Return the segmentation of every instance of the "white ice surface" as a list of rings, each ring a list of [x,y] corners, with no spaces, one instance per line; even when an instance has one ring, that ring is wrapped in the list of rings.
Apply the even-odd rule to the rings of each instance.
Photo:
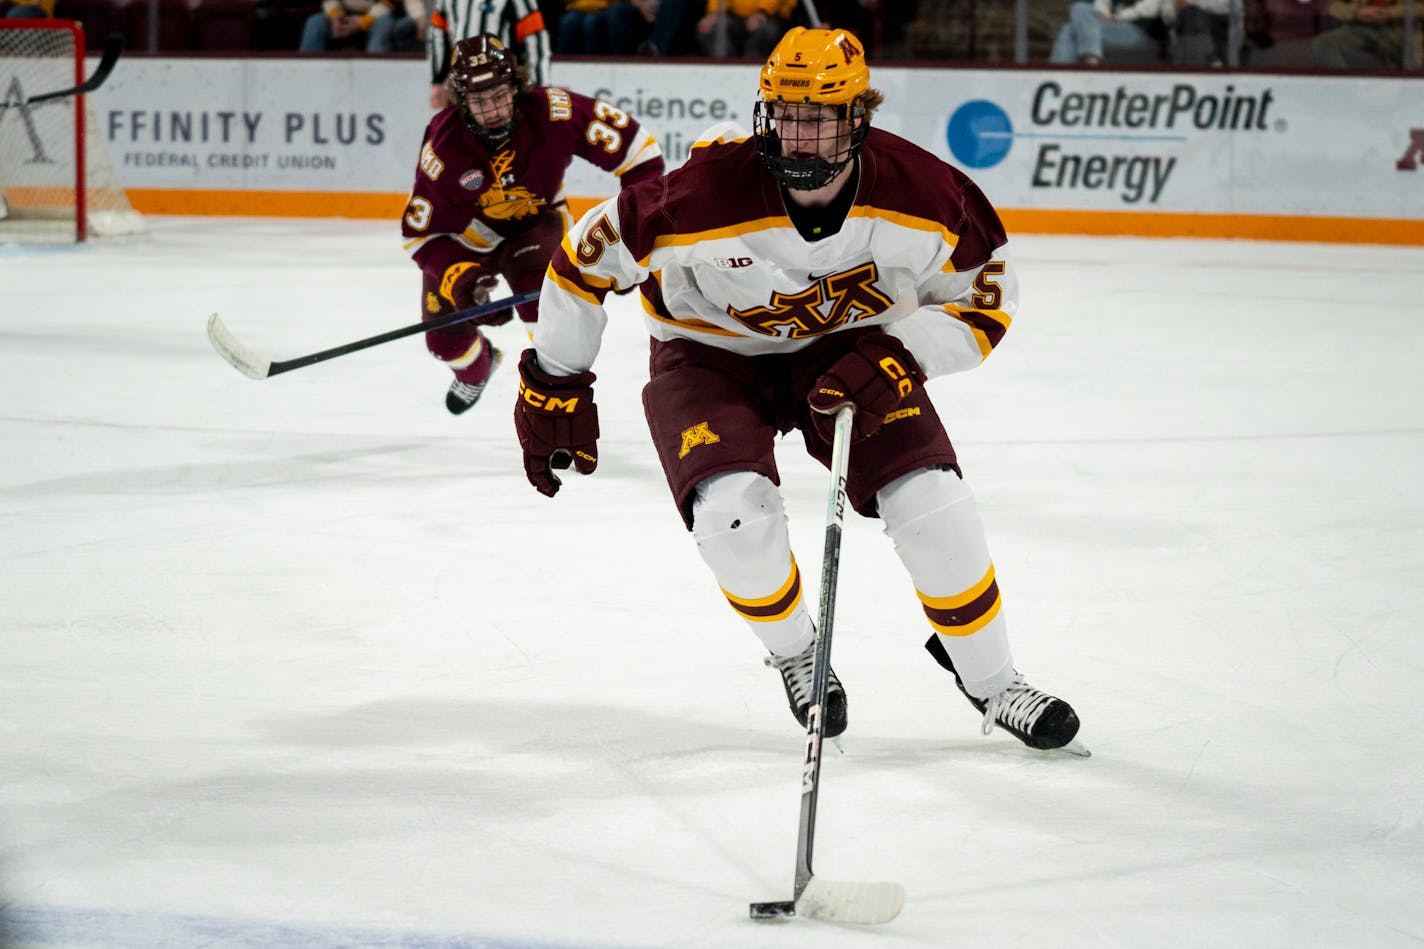
[[[244,342],[280,360],[416,322],[419,279],[389,224],[154,218],[148,237],[55,250],[0,250],[0,944],[87,947],[742,947],[1417,946],[1424,942],[1424,249],[1235,242],[1020,238],[1024,309],[1000,350],[981,369],[931,384],[987,523],[1019,668],[1078,707],[1092,760],[1049,758],[978,730],[978,717],[920,647],[928,632],[911,588],[877,524],[853,518],[846,531],[834,663],[850,694],[850,731],[825,761],[815,866],[827,878],[900,881],[909,893],[903,915],[880,929],[749,921],[748,902],[791,898],[802,738],[755,640],[729,611],[674,512],[640,414],[647,348],[634,301],[618,297],[600,363],[601,468],[548,501],[524,483],[511,421],[521,331],[495,329],[508,360],[475,411],[455,419],[441,405],[448,376],[414,337],[260,382],[244,378],[209,350],[203,323],[215,309]],[[779,453],[800,564],[816,583],[826,480],[791,439]]]

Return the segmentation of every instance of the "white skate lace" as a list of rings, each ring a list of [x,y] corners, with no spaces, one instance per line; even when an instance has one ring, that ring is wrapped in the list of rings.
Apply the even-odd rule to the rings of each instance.
[[[1014,681],[1005,689],[986,700],[982,730],[985,735],[990,734],[997,723],[1027,734],[1032,734],[1032,728],[1042,713],[1052,701],[1052,697],[1027,685],[1021,675],[1016,674]]]
[[[814,649],[809,647],[800,654],[793,656],[767,656],[764,660],[765,665],[777,669],[788,683],[797,705],[801,706],[809,702],[814,668]]]

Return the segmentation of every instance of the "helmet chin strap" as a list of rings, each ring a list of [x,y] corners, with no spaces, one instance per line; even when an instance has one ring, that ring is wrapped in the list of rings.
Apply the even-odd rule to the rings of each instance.
[[[850,123],[844,149],[838,153],[838,159],[830,159],[817,155],[795,158],[785,154],[782,140],[768,114],[768,103],[760,99],[754,108],[753,125],[758,155],[764,165],[784,188],[800,191],[812,191],[827,185],[852,164],[869,130],[864,111],[853,104],[842,106],[841,120]]]
[[[489,148],[497,148],[505,143],[512,137],[513,123],[509,123],[496,129],[488,129],[472,120],[466,124],[480,141]]]
[[[789,189],[810,191],[826,186],[851,164],[854,157],[848,154],[844,161],[834,162],[818,156],[801,159],[789,159],[781,157],[777,174],[778,180]]]
[[[512,114],[508,122],[495,128],[489,128],[481,124],[475,117],[467,102],[460,106],[460,115],[467,128],[488,148],[498,148],[511,139],[520,114],[519,96],[516,95]]]

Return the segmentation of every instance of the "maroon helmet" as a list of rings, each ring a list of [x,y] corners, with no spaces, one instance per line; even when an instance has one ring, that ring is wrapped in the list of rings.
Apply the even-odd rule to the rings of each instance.
[[[494,35],[482,34],[459,41],[454,50],[447,85],[466,125],[488,146],[497,147],[510,137],[517,119],[520,94],[525,88],[524,72],[513,53]],[[480,117],[471,108],[469,99],[472,93],[483,92],[504,85],[510,86],[514,94],[514,108],[505,121],[494,123]]]

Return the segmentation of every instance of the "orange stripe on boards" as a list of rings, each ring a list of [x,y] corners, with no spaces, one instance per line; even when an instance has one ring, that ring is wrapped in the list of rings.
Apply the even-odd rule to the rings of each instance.
[[[226,191],[129,188],[126,192],[132,205],[141,213],[152,214],[272,217],[326,217],[398,220],[403,215],[409,195],[402,194],[266,191]]]
[[[575,220],[579,219],[586,213],[598,204],[605,200],[604,198],[568,198],[566,202],[569,210]]]
[[[1112,212],[999,209],[1009,234],[1049,234],[1107,236],[1183,237],[1424,246],[1424,220],[1255,215],[1195,214],[1167,212]],[[136,210],[149,214],[202,215],[270,217],[337,217],[399,220],[409,195],[356,192],[232,191],[129,188],[126,193]],[[605,198],[601,197],[572,197],[567,200],[569,210],[577,219]]]
[[[1351,218],[1303,216],[1150,212],[1112,212],[1000,209],[1000,215],[1010,235],[1018,233],[1061,234],[1104,236],[1181,237],[1377,244],[1424,245],[1424,220]]]

